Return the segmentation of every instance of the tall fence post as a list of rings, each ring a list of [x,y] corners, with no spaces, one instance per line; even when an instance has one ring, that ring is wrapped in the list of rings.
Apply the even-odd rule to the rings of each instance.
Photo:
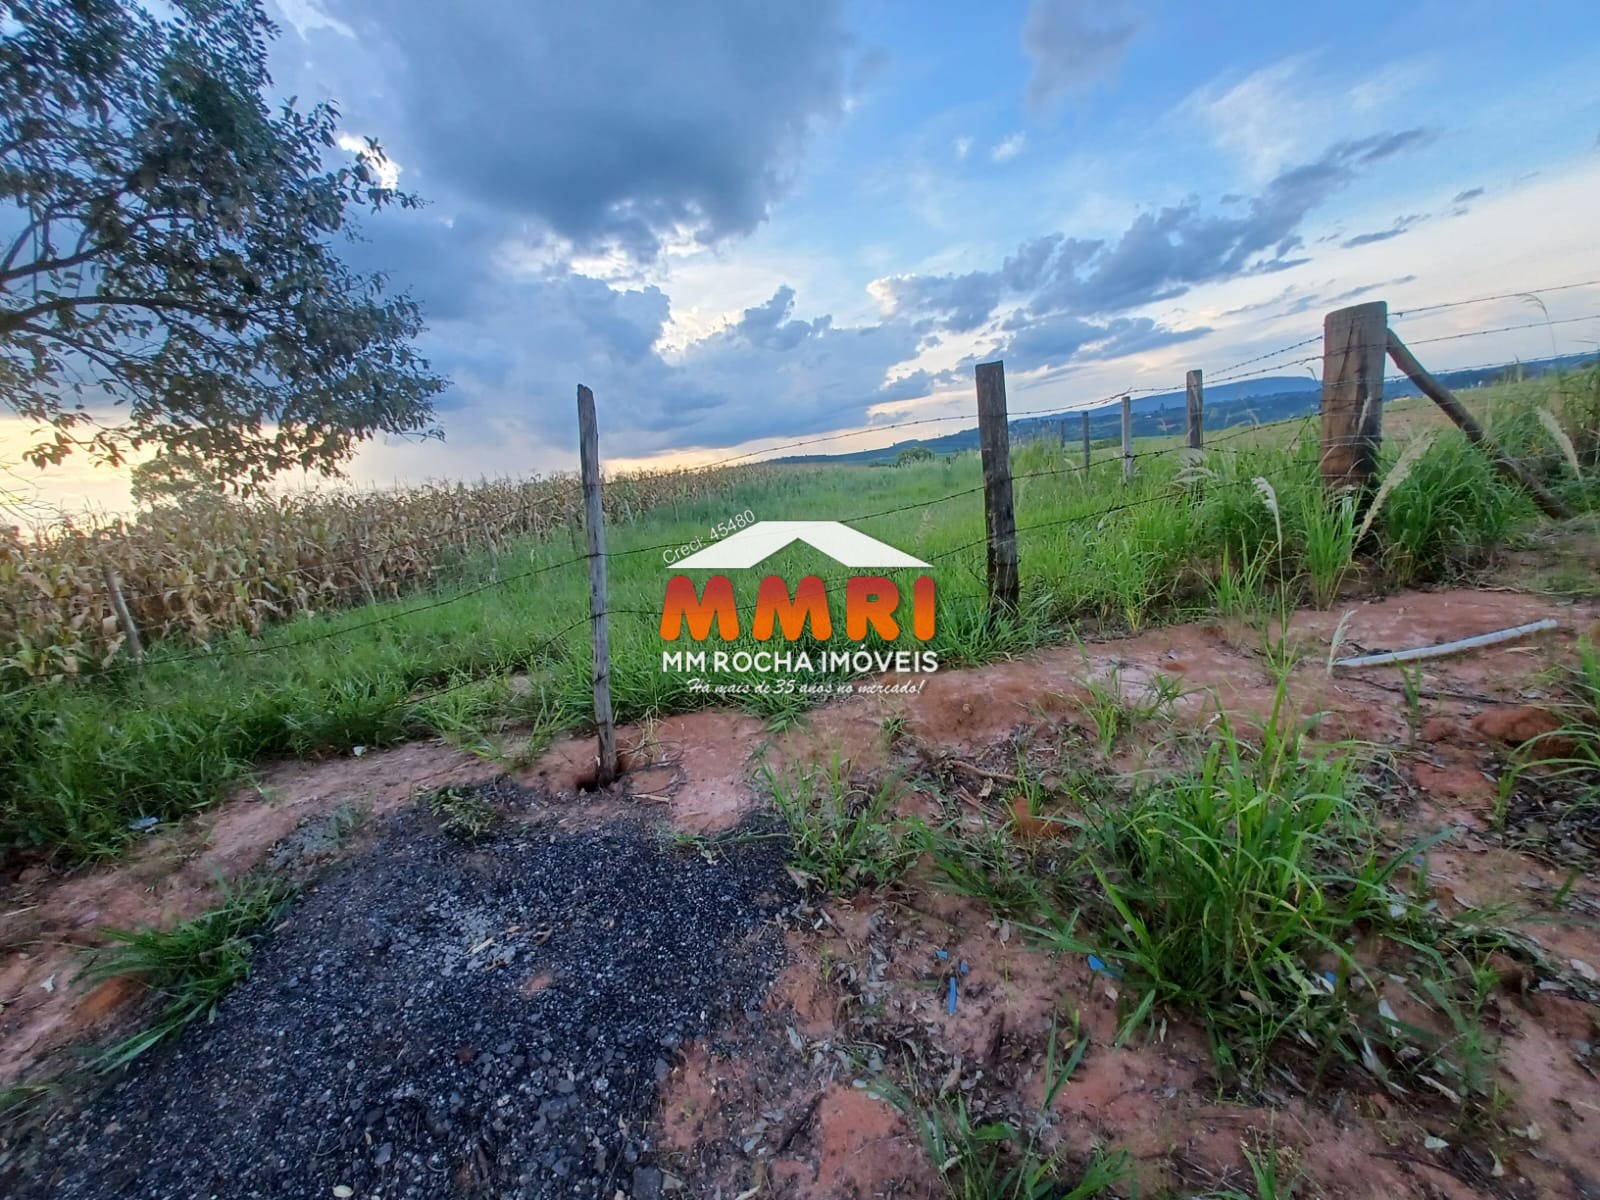
[[[1203,448],[1203,374],[1201,369],[1192,369],[1187,372],[1186,382],[1187,436],[1187,447],[1198,450]]]
[[[976,365],[976,381],[981,457],[984,478],[987,545],[987,578],[990,614],[1016,611],[1020,596],[1014,505],[1009,450],[1009,436],[1003,362],[995,361]]]
[[[1131,482],[1133,474],[1132,419],[1131,395],[1124,395],[1121,399],[1121,424],[1122,446],[1123,480],[1125,484]]]
[[[1081,431],[1083,466],[1086,472],[1090,470],[1092,454],[1091,429],[1091,418],[1088,410],[1084,410],[1081,415]]]
[[[1324,485],[1328,490],[1349,489],[1364,497],[1369,492],[1376,469],[1382,435],[1384,366],[1387,342],[1387,303],[1380,301],[1335,310],[1325,316],[1321,427],[1320,468]]]
[[[597,420],[593,392],[581,383],[577,389],[582,484],[587,538],[593,656],[592,679],[595,716],[598,733],[598,766],[595,783],[596,788],[606,787],[614,781],[619,770],[609,682],[610,661],[607,616],[607,582]]]

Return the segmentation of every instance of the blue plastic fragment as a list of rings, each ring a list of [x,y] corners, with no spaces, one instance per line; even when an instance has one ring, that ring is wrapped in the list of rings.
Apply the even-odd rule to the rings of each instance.
[[[1337,978],[1334,972],[1330,971],[1323,971],[1321,977],[1331,989],[1337,986]]]
[[[935,953],[937,958],[944,960],[948,959],[949,955],[945,949],[936,948]]]
[[[965,960],[961,960],[959,963],[959,973],[964,976],[968,973],[968,966]]]
[[[949,979],[949,985],[947,1007],[948,1014],[952,1015],[955,1013],[957,1005],[957,982],[954,976]]]
[[[1088,964],[1093,971],[1106,975],[1112,978],[1120,978],[1122,973],[1119,969],[1109,965],[1090,953],[1087,957]]]
[[[135,832],[143,832],[154,828],[159,822],[159,818],[150,816],[135,819],[128,822],[128,828]]]

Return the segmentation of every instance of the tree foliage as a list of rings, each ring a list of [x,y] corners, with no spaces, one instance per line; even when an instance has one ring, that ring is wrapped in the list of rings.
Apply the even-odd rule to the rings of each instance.
[[[178,461],[205,461],[218,478],[245,490],[294,467],[334,473],[361,440],[377,434],[429,434],[433,397],[444,385],[412,347],[422,319],[410,297],[387,291],[384,278],[354,272],[337,254],[335,239],[351,235],[346,210],[417,203],[383,182],[384,156],[374,141],[354,155],[338,152],[338,113],[331,105],[268,107],[267,44],[276,31],[256,0],[170,0],[170,18],[159,19],[135,0],[0,0],[0,195],[16,203],[0,220],[0,401],[48,430],[27,456],[38,465],[57,463],[80,448],[112,464],[145,447]]]

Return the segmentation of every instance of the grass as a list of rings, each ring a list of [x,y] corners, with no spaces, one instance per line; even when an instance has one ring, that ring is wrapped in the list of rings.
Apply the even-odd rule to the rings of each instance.
[[[1574,663],[1557,671],[1556,690],[1559,697],[1552,709],[1561,723],[1554,729],[1537,735],[1511,753],[1509,766],[1500,776],[1493,817],[1497,828],[1505,829],[1514,793],[1520,788],[1534,787],[1555,802],[1553,814],[1562,825],[1600,824],[1600,646],[1587,637],[1578,640]]]
[[[916,1133],[930,1162],[934,1165],[947,1200],[1083,1200],[1115,1194],[1129,1181],[1130,1169],[1126,1153],[1097,1154],[1080,1170],[1072,1171],[1059,1153],[1046,1149],[1042,1135],[1050,1123],[1053,1102],[1080,1063],[1088,1047],[1088,1038],[1076,1035],[1070,1040],[1066,1062],[1059,1061],[1057,1030],[1052,1027],[1044,1062],[1045,1091],[1038,1113],[1025,1129],[1009,1121],[975,1122],[960,1092],[952,1101],[942,1094],[918,1096],[886,1081],[874,1089],[902,1112]]]
[[[794,764],[784,769],[762,767],[762,778],[789,833],[794,870],[816,888],[829,894],[849,894],[859,889],[891,883],[906,871],[918,854],[917,838],[893,819],[894,779],[859,785],[851,776],[849,763],[835,753],[824,762]]]
[[[1182,681],[1157,672],[1140,692],[1130,696],[1124,686],[1119,667],[1113,666],[1104,679],[1086,678],[1083,684],[1082,709],[1094,726],[1097,742],[1102,752],[1109,754],[1121,737],[1143,723],[1157,718],[1170,716],[1176,703],[1183,695]]]
[[[122,662],[87,678],[10,691],[0,704],[0,859],[45,855],[72,862],[118,854],[138,835],[129,823],[152,817],[168,823],[214,803],[271,757],[335,753],[438,733],[483,754],[523,737],[529,754],[557,731],[587,727],[591,710],[585,570],[562,538],[500,542],[495,552],[462,557],[421,592],[343,612],[301,614],[254,637],[219,635],[207,651],[157,642],[141,670]],[[1259,614],[1273,593],[1326,599],[1350,570],[1340,553],[1348,520],[1321,500],[1313,438],[1299,438],[1302,422],[1284,422],[1207,452],[1198,467],[1174,454],[1145,458],[1133,483],[1124,487],[1113,451],[1082,471],[1075,450],[1035,441],[1013,453],[1025,595],[1019,613],[995,620],[986,613],[980,466],[971,453],[884,470],[850,466],[775,468],[709,499],[688,497],[609,527],[613,706],[627,722],[727,701],[691,689],[685,672],[662,671],[657,623],[668,565],[661,549],[694,539],[732,512],[753,511],[757,519],[840,518],[931,563],[939,589],[938,629],[931,644],[947,667],[987,661],[1061,638],[1074,625],[1127,630],[1208,610]],[[1532,510],[1456,432],[1444,431],[1393,486],[1371,530],[1364,570],[1383,585],[1446,577],[1475,565]],[[1600,470],[1578,477],[1532,410],[1553,403],[1548,380],[1496,419],[1495,434],[1512,450],[1525,450],[1571,502],[1591,504]],[[775,573],[837,579],[843,572],[830,560],[799,546],[770,560]],[[752,692],[738,702],[779,726],[794,722],[808,702],[802,696]],[[735,590],[748,613],[760,572],[738,573]],[[759,676],[714,674],[712,683],[759,684]],[[1580,462],[1588,452],[1582,429],[1570,426]],[[766,649],[745,631],[731,649]],[[892,572],[904,591],[917,572]]]
[[[428,799],[429,810],[439,821],[441,829],[449,836],[468,843],[479,841],[499,824],[500,815],[483,795],[474,790],[450,786],[435,792]]]
[[[1093,933],[1066,926],[1056,939],[1065,948],[1094,953],[1121,972],[1134,999],[1124,1025],[1125,1036],[1161,1005],[1180,1007],[1203,1017],[1219,1063],[1255,1070],[1280,1037],[1321,1025],[1343,985],[1327,986],[1325,971],[1341,982],[1358,969],[1347,941],[1351,930],[1385,925],[1396,894],[1390,883],[1409,855],[1384,855],[1355,797],[1356,762],[1348,755],[1311,754],[1286,716],[1283,687],[1260,748],[1250,747],[1221,720],[1196,767],[1148,786],[1126,806],[1097,806],[1085,816],[1081,868],[1098,885],[1084,914]]]
[[[217,908],[167,929],[104,930],[110,944],[91,952],[84,974],[95,981],[132,975],[162,1000],[154,1019],[140,1031],[94,1054],[93,1067],[108,1072],[138,1057],[198,1019],[210,1020],[224,996],[251,973],[256,942],[290,897],[287,887],[277,880],[256,877],[233,886],[222,885],[222,902]]]

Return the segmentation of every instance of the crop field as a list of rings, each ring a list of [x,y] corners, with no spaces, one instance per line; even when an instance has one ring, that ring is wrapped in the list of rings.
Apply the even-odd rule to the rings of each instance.
[[[1012,445],[1023,602],[1014,617],[987,614],[982,473],[974,452],[885,466],[771,465],[682,479],[654,498],[614,486],[607,509],[611,680],[628,774],[613,789],[594,790],[587,567],[564,518],[451,549],[415,575],[395,572],[370,602],[359,582],[270,620],[172,624],[137,663],[121,646],[52,674],[11,663],[0,729],[4,853],[18,879],[0,936],[13,951],[0,983],[33,1001],[2,1010],[0,1181],[111,1196],[116,1162],[143,1161],[174,1190],[223,1175],[254,1191],[382,1195],[392,1183],[452,1171],[461,1191],[511,1195],[537,1176],[562,1195],[596,1188],[825,1198],[858,1190],[956,1197],[1409,1195],[1581,1195],[1595,1108],[1594,864],[1600,861],[1600,661],[1596,657],[1594,380],[1579,376],[1474,392],[1491,434],[1581,515],[1552,525],[1429,405],[1396,403],[1368,517],[1324,496],[1314,420],[1214,430],[1202,452],[1141,438],[1127,483],[1119,450],[1036,441]],[[921,558],[937,592],[936,672],[917,695],[819,699],[748,673],[663,671],[662,592],[683,549],[746,512],[756,520],[837,519]],[[1337,653],[1441,641],[1541,617],[1562,633],[1430,664],[1335,676]],[[768,560],[782,578],[823,577],[840,627],[841,567],[803,545]],[[229,1104],[259,1078],[274,1080],[254,1105],[281,1134],[269,1156]],[[740,616],[753,608],[757,572],[734,573]],[[155,1148],[182,1136],[201,1149],[169,1162]],[[766,650],[744,620],[730,650]]]

